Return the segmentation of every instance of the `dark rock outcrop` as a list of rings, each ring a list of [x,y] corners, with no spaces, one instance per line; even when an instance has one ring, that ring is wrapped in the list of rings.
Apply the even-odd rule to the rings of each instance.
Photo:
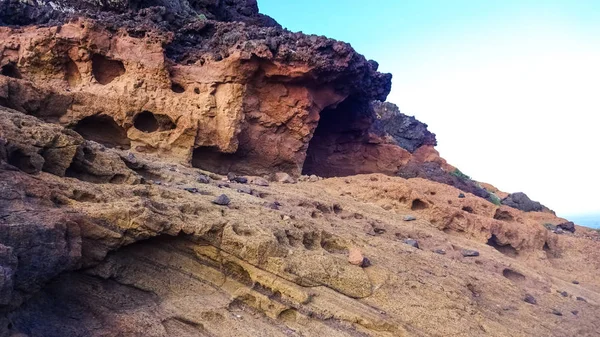
[[[392,142],[412,153],[413,153],[420,147],[424,145],[437,146],[436,136],[427,129],[427,124],[420,122],[414,117],[402,114],[396,105],[388,102],[374,101],[371,104],[377,117],[372,126],[372,131],[382,137],[388,138]]]
[[[531,200],[526,194],[521,192],[516,192],[518,193],[513,193],[508,196],[501,201],[502,204],[507,206],[521,210],[527,212],[540,212],[544,211],[553,212],[540,203],[536,201]]]

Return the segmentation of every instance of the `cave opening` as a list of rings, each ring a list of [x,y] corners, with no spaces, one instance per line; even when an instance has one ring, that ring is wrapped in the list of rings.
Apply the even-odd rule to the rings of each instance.
[[[143,111],[135,116],[133,120],[134,127],[142,132],[149,133],[166,131],[175,129],[176,126],[169,116],[162,114],[155,114],[149,111]]]
[[[361,150],[364,146],[366,131],[372,123],[372,116],[369,111],[369,104],[356,97],[349,97],[338,105],[325,108],[320,114],[320,119],[312,138],[309,143],[302,171],[304,175],[315,175],[323,177],[346,176],[360,173],[360,161],[366,159],[362,157]]]
[[[192,166],[207,171],[225,175],[229,173],[234,165],[238,162],[243,162],[243,158],[237,153],[222,153],[217,147],[211,146],[205,146],[194,149],[192,157]],[[240,174],[244,172],[236,172]]]
[[[180,84],[173,82],[172,81],[171,90],[175,93],[183,93],[185,92],[185,88]]]
[[[489,239],[488,238],[487,245],[488,245],[494,248],[501,253],[507,256],[511,257],[515,257],[518,255],[518,251],[513,247],[509,244],[500,244],[498,237],[494,234],[493,233]]]
[[[13,63],[9,63],[1,67],[0,73],[5,76],[17,79],[21,79],[22,77],[20,72],[17,66]]]
[[[94,77],[100,84],[105,85],[110,83],[125,73],[125,68],[123,62],[116,60],[112,60],[102,55],[98,54],[94,54],[92,57],[92,72]]]
[[[414,199],[412,202],[411,206],[411,210],[415,211],[422,210],[429,208],[429,205],[425,202],[419,199]]]
[[[114,119],[106,115],[96,115],[92,116],[86,117],[79,121],[73,129],[85,139],[97,142],[107,147],[111,148],[130,149],[130,140],[128,139],[126,131],[114,121]]]

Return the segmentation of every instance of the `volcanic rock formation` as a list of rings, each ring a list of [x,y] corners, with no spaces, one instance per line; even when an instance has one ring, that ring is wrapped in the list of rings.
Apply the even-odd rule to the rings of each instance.
[[[377,63],[368,61],[344,42],[284,30],[272,19],[260,14],[254,0],[144,1],[0,0],[0,259],[0,336],[421,336],[597,336],[600,313],[600,234],[568,222],[520,194],[508,194],[470,179],[438,155],[435,136],[423,124],[384,101],[391,87],[391,75],[377,72]],[[348,263],[348,253],[363,259]]]

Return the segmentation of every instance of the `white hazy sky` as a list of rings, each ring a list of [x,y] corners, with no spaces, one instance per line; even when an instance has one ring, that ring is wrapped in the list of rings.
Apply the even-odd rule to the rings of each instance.
[[[409,1],[385,0],[366,2],[358,0],[308,0],[294,4],[277,0],[258,0],[261,10],[292,30],[325,35],[349,42],[360,52],[380,63],[380,70],[394,74],[392,91],[387,100],[397,104],[404,114],[414,115],[438,135],[438,150],[449,162],[477,180],[488,182],[507,192],[522,191],[564,216],[583,213],[600,213],[599,149],[600,111],[600,1],[577,0],[559,1],[507,0],[503,1],[455,0],[451,1],[437,0]]]

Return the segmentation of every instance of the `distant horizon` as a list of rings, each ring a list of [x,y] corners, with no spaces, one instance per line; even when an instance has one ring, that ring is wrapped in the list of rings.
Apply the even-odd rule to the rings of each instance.
[[[393,87],[387,101],[397,104],[404,114],[412,115],[429,126],[430,131],[437,134],[439,152],[448,162],[476,180],[489,183],[506,192],[522,192],[557,212],[562,217],[600,213],[597,193],[600,189],[600,179],[596,178],[597,160],[593,150],[600,147],[600,138],[595,136],[600,103],[597,97],[600,86],[600,12],[600,1],[552,1],[545,3],[529,0],[508,0],[501,3],[470,0],[458,0],[451,3],[440,0],[424,0],[417,3],[382,0],[375,5],[356,0],[305,1],[297,3],[274,0],[258,0],[260,10],[290,30],[326,36],[350,43],[360,53],[380,63],[380,71],[393,73]]]

